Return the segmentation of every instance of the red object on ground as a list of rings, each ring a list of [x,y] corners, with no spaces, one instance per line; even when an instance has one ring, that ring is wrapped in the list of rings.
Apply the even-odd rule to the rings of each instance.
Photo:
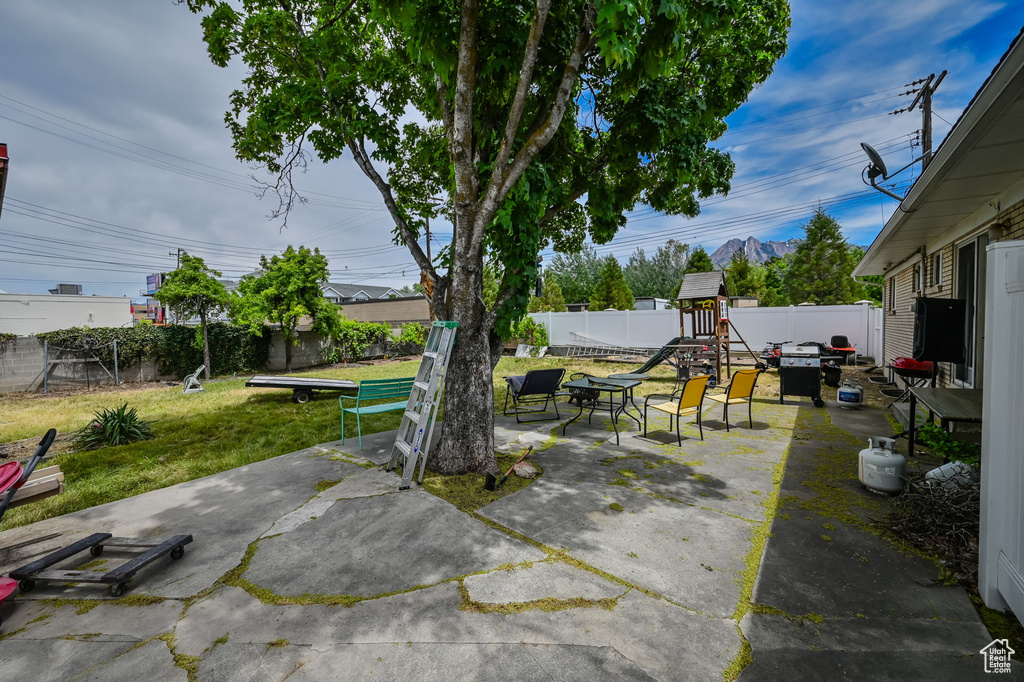
[[[17,581],[13,580],[14,579],[0,577],[0,604],[2,604],[3,600],[10,595],[17,589],[18,585]]]
[[[892,365],[893,369],[908,370],[930,373],[934,372],[934,363],[930,361],[918,361],[911,358],[902,357],[894,359]]]
[[[17,461],[10,461],[0,465],[0,493],[3,493],[16,484],[24,471]]]

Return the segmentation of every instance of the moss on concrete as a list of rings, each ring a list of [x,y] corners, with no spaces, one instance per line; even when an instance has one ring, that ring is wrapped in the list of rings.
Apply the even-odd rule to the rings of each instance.
[[[492,491],[484,490],[485,477],[481,474],[471,473],[456,475],[442,475],[428,471],[424,477],[423,489],[449,502],[464,512],[474,512],[485,506],[506,496],[523,489],[543,476],[543,468],[534,461],[528,460],[537,470],[537,474],[533,479],[521,478],[512,472],[503,485]],[[509,470],[523,452],[519,451],[505,453],[498,451],[496,455],[499,468],[503,473]]]
[[[267,643],[267,649],[276,648],[281,648],[289,645],[290,641],[284,638],[280,638]]]
[[[628,589],[623,594],[613,598],[592,599],[578,598],[562,599],[551,597],[547,597],[535,600],[497,604],[486,603],[472,600],[463,580],[459,579],[458,586],[462,599],[459,609],[463,611],[474,613],[500,613],[508,615],[534,610],[538,610],[550,612],[581,608],[602,608],[613,611],[619,599],[627,593]]]
[[[65,606],[74,606],[78,615],[83,615],[95,608],[102,605],[127,606],[147,606],[161,603],[167,600],[163,596],[134,594],[117,599],[75,599],[57,598],[40,600],[41,603],[46,603],[58,608]]]
[[[751,646],[743,634],[738,624],[736,628],[740,641],[740,645],[737,654],[728,666],[723,670],[722,675],[724,682],[734,682],[748,665],[753,662]]]
[[[624,510],[624,508],[621,504],[617,503],[612,503],[608,506],[611,510],[620,512]]]
[[[338,484],[345,479],[330,480],[324,479],[315,484],[315,488],[319,494]]]

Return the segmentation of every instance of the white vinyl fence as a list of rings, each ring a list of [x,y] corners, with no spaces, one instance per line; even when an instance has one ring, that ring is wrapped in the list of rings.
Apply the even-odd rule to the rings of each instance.
[[[882,357],[883,310],[865,305],[801,306],[754,308],[729,308],[729,314],[735,328],[756,354],[770,341],[819,341],[828,343],[833,335],[846,335],[858,354],[878,358]],[[559,313],[543,312],[530,315],[547,328],[551,345],[567,345],[580,343],[573,333],[603,344],[628,347],[659,348],[679,334],[679,310],[639,310],[635,311],[615,311]],[[730,337],[738,343],[735,332]],[[684,332],[688,335],[692,332],[688,327]]]

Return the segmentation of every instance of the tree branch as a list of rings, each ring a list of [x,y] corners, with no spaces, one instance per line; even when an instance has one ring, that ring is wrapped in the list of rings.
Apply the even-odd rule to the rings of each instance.
[[[455,167],[456,191],[455,201],[457,205],[465,205],[476,201],[478,183],[476,170],[472,161],[473,143],[473,102],[476,78],[477,53],[477,26],[479,10],[478,0],[463,0],[458,52],[458,59],[451,142],[450,147]]]
[[[596,17],[596,7],[592,1],[585,6],[581,22],[547,118],[510,161],[501,183],[490,183],[483,201],[485,213],[491,214],[519,179],[538,154],[553,137],[561,123],[570,99],[574,84],[578,77],[583,58],[594,45],[594,32]]]
[[[508,162],[525,107],[527,97],[529,93],[545,23],[550,10],[550,0],[537,0],[533,21],[527,41],[516,92],[512,102],[501,148],[500,148],[492,170],[491,184],[505,173],[505,166]]]
[[[351,139],[347,140],[347,144],[358,166],[378,189],[389,211],[402,238],[418,266],[437,282],[439,278],[432,264],[416,241],[416,237],[403,218],[392,193],[391,188],[373,165],[370,156],[366,151],[362,138],[355,140]]]

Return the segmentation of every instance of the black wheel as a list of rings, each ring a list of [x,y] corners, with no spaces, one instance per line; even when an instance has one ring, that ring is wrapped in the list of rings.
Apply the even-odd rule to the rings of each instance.
[[[313,395],[311,391],[305,390],[297,390],[293,392],[293,401],[299,404],[305,404],[311,401]]]
[[[170,552],[170,556],[172,560],[177,560],[181,559],[184,555],[185,551],[184,546],[180,546],[175,548]]]
[[[815,398],[814,401],[814,406],[818,408],[822,408],[825,406],[825,402],[821,399],[819,398]]]
[[[125,583],[116,583],[118,584],[111,585],[109,589],[109,594],[113,597],[119,597],[124,593],[125,589]]]
[[[97,557],[101,556],[104,551],[104,547],[101,545],[95,545],[90,548],[90,552],[92,556]]]
[[[19,581],[19,589],[23,592],[29,592],[34,588],[35,584],[34,580],[27,579]]]

